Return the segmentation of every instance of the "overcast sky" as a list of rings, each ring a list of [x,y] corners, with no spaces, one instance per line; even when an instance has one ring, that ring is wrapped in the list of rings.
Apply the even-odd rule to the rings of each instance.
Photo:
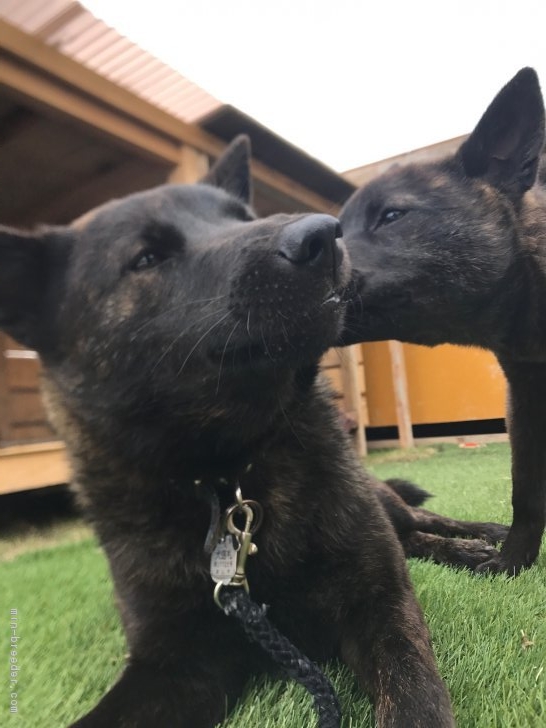
[[[339,172],[463,134],[471,130],[494,95],[522,66],[535,66],[546,91],[546,0],[373,0],[272,0],[153,0],[141,3],[136,0],[82,0],[94,14],[224,102],[232,104]]]

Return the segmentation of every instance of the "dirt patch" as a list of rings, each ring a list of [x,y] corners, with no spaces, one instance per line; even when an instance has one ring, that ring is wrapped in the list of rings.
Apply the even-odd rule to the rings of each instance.
[[[368,454],[365,461],[367,465],[376,465],[384,463],[399,462],[411,462],[428,459],[439,452],[439,448],[435,447],[420,447],[403,450],[399,449],[393,450],[379,450]]]

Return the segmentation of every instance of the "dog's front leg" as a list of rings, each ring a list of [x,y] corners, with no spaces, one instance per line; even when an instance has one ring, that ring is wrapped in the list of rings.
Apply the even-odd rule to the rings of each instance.
[[[346,623],[342,643],[342,658],[356,674],[364,689],[371,692],[374,698],[377,728],[453,728],[455,724],[448,692],[438,672],[430,641],[429,633],[420,608],[412,592],[408,591],[396,600],[390,595],[383,600],[378,601],[371,619],[369,613],[356,616]]]
[[[444,537],[436,534],[413,531],[408,536],[401,538],[402,545],[407,556],[431,560],[439,564],[447,564],[453,567],[474,569],[481,564],[498,556],[496,549],[482,540]]]
[[[130,663],[118,681],[90,713],[73,723],[72,728],[212,728],[224,720],[227,708],[226,690],[216,675],[207,674],[197,666],[183,672],[148,664]]]
[[[530,566],[537,559],[546,521],[546,363],[517,362],[504,358],[499,359],[509,382],[509,403],[507,415],[507,422],[512,451],[512,488],[513,522],[499,557],[478,567],[479,571],[505,572],[513,576],[523,568]]]
[[[502,524],[489,522],[460,521],[420,508],[411,508],[414,516],[415,530],[448,538],[457,537],[467,537],[484,541],[490,544],[502,543],[507,538],[509,527]]]

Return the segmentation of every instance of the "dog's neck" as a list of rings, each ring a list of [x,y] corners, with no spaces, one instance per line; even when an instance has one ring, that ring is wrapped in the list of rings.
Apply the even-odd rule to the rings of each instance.
[[[260,452],[291,431],[291,421],[305,406],[319,367],[311,366],[296,374],[289,389],[291,393],[281,398],[280,392],[270,390],[263,403],[233,405],[217,420],[201,424],[198,420],[188,419],[184,412],[177,414],[174,402],[161,410],[153,411],[145,409],[144,413],[95,411],[78,401],[68,409],[65,389],[61,392],[57,383],[46,378],[44,392],[50,416],[59,433],[66,441],[77,469],[93,473],[98,463],[102,463],[102,478],[109,479],[104,469],[108,465],[112,470],[115,481],[119,472],[132,472],[134,462],[140,463],[137,478],[152,485],[158,482],[182,482],[190,484],[197,480],[212,482],[223,480],[235,482]],[[83,441],[88,444],[81,454],[79,444]]]
[[[521,252],[518,258],[516,274],[508,289],[503,295],[505,302],[505,325],[498,321],[498,328],[506,332],[505,341],[498,347],[490,346],[498,355],[515,361],[546,362],[546,193],[540,189],[534,188],[525,196],[520,213],[522,230],[520,235]]]
[[[481,347],[492,350],[499,358],[517,361],[546,362],[546,193],[535,186],[521,201],[516,216],[518,247],[517,252],[510,266],[505,273],[487,293],[481,305],[473,314],[465,326],[459,321],[454,322],[452,331],[448,320],[442,331],[441,341],[431,342],[419,341],[415,343],[437,343],[448,342]]]

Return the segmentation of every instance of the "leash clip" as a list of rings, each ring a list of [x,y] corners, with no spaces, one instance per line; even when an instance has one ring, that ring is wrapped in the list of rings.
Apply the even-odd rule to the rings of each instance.
[[[246,563],[248,557],[257,553],[257,546],[252,542],[252,538],[261,525],[263,514],[260,504],[252,500],[243,500],[241,490],[237,486],[236,493],[236,503],[229,507],[224,514],[224,535],[218,544],[224,544],[227,536],[231,535],[237,545],[234,556],[235,564],[235,569],[229,580],[224,579],[220,580],[215,578],[214,574],[218,551],[218,545],[213,552],[211,559],[211,576],[217,583],[214,590],[214,600],[217,605],[222,608],[219,598],[220,592],[224,586],[244,588],[247,593],[250,592],[246,575]],[[237,524],[235,519],[244,520],[244,523]]]

